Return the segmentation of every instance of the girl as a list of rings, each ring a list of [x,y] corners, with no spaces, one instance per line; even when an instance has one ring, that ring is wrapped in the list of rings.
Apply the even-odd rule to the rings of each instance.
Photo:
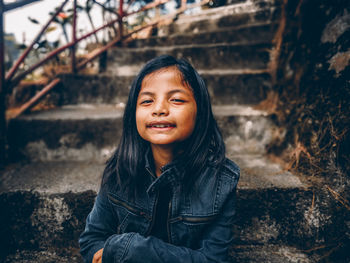
[[[133,82],[124,114],[122,138],[116,151],[107,164],[103,176],[101,187],[92,210],[87,218],[86,227],[79,240],[82,255],[87,263],[128,262],[200,262],[228,262],[228,248],[233,236],[231,229],[235,212],[235,193],[239,175],[239,167],[225,157],[225,149],[222,137],[212,113],[209,95],[203,80],[188,62],[165,55],[152,60],[147,63]]]

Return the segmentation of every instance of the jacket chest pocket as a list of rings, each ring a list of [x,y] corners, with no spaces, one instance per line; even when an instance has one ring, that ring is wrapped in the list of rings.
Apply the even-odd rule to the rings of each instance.
[[[183,245],[192,249],[198,249],[200,246],[199,242],[203,239],[203,236],[207,229],[214,222],[218,215],[211,215],[209,216],[180,216],[176,218],[171,219],[170,222],[172,232],[176,234],[175,243]]]
[[[150,218],[147,213],[140,208],[125,201],[120,199],[116,196],[108,193],[108,198],[113,208],[114,213],[115,213],[118,220],[118,234],[136,232],[141,234],[145,234],[148,228],[150,222]]]

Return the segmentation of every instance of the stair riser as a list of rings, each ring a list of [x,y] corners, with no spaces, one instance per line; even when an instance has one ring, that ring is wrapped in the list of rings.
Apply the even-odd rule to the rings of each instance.
[[[345,237],[344,233],[348,233],[349,227],[343,222],[349,219],[349,213],[346,212],[346,208],[334,199],[330,198],[329,192],[326,188],[316,189],[283,189],[274,188],[261,190],[255,189],[238,189],[238,195],[237,220],[234,228],[235,238],[234,245],[269,244],[273,244],[282,243],[298,247],[303,250],[313,249],[324,244],[336,244],[344,242]]]
[[[198,20],[192,19],[180,19],[179,22],[172,23],[169,25],[158,28],[158,36],[168,36],[174,34],[184,33],[185,34],[205,32],[210,32],[223,29],[229,27],[237,27],[243,25],[253,25],[257,23],[273,22],[277,20],[280,16],[280,8],[263,8],[248,6],[240,8],[240,11],[233,9],[229,14],[225,16],[215,17],[216,14],[212,15],[212,19],[208,19],[208,17],[203,17],[199,16],[195,18]]]
[[[135,76],[125,76],[121,77],[107,76],[94,76],[72,75],[61,75],[61,85],[55,88],[46,101],[51,102],[55,105],[67,105],[84,103],[91,104],[96,104],[100,103],[105,104],[111,104],[126,103],[128,97],[130,86]]]
[[[271,91],[271,79],[270,75],[266,73],[258,74],[248,74],[234,75],[213,75],[201,74],[206,83],[211,97],[211,101],[213,105],[227,105],[236,104],[240,105],[249,104],[256,104],[267,98],[266,97],[268,92]]]
[[[40,160],[44,161],[75,160],[83,161],[84,160],[106,160],[116,146],[121,136],[122,128],[122,118],[116,118],[114,119],[98,119],[45,121],[14,121],[9,125],[10,134],[9,138],[10,152],[15,158],[19,158],[23,155],[31,160],[36,161]]]
[[[19,250],[31,249],[35,250],[55,247],[56,248],[65,249],[71,247],[78,248],[77,241],[80,234],[84,229],[86,217],[92,207],[96,193],[91,191],[75,194],[71,193],[47,195],[34,192],[20,191],[22,192],[11,192],[0,195],[1,208],[6,213],[1,213],[0,218],[2,225],[0,243],[2,248],[0,253],[9,254]]]
[[[327,194],[321,191],[315,193],[316,197],[313,202],[313,190],[293,189],[286,190],[277,188],[269,190],[251,190],[239,189],[237,201],[237,221],[233,230],[235,234],[234,245],[284,244],[298,247],[305,250],[323,245],[327,241],[336,240],[345,233],[347,226],[342,222],[344,213],[334,201],[326,202],[324,198]],[[0,195],[1,204],[5,212],[0,215],[2,225],[1,246],[6,254],[17,249],[42,249],[54,247],[61,248],[78,247],[77,241],[84,228],[86,216],[92,208],[95,192],[90,192],[58,194],[51,195],[28,192],[14,192]]]
[[[189,46],[184,47],[164,48],[140,49],[137,50],[121,48],[116,48],[111,51],[107,65],[107,74],[116,74],[116,68],[124,66],[143,65],[148,61],[160,55],[168,54],[180,58],[186,58],[197,70],[212,69],[266,69],[269,61],[269,51],[271,47],[270,45],[262,44],[263,45],[243,46],[230,46],[226,45],[193,47]]]
[[[62,75],[62,84],[54,89],[45,100],[46,104],[60,105],[64,105],[84,103],[88,103],[92,104],[99,103],[110,104],[126,103],[128,96],[130,86],[135,76],[111,77],[103,76],[99,77],[89,76],[82,76]],[[212,104],[218,105],[223,104],[254,104],[259,102],[266,98],[267,93],[271,88],[270,78],[269,74],[261,73],[263,74],[220,75],[204,74],[202,76],[207,85],[211,98]]]
[[[96,160],[103,161],[107,159],[118,144],[122,129],[122,117],[111,119],[90,119],[46,121],[42,120],[27,120],[23,119],[13,120],[9,126],[9,140],[10,148],[13,158],[18,158],[22,155],[32,160],[52,161],[67,160]],[[238,146],[233,151],[249,150],[249,152],[259,152],[264,151],[265,145],[270,142],[276,128],[269,117],[253,116],[218,116],[217,119],[219,125],[225,139],[230,141],[230,145],[234,144]]]
[[[127,47],[133,47],[140,48],[148,46],[148,47],[159,46],[187,45],[194,44],[211,44],[220,43],[243,44],[256,44],[271,43],[276,31],[278,24],[272,24],[266,25],[257,26],[253,25],[249,27],[246,27],[238,29],[230,28],[224,31],[209,32],[207,31],[203,33],[197,34],[186,34],[178,35],[171,37],[163,37],[143,39],[139,39],[128,43]]]

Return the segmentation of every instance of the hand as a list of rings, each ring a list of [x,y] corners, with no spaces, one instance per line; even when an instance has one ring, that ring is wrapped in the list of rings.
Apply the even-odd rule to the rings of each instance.
[[[94,255],[92,263],[102,263],[102,260],[103,248],[99,250],[94,254]]]

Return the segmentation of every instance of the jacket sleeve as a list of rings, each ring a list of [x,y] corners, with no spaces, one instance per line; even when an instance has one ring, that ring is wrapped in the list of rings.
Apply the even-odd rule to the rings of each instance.
[[[220,215],[211,225],[204,234],[200,244],[200,248],[196,250],[189,249],[189,248],[172,245],[152,236],[145,237],[137,233],[127,233],[119,235],[112,235],[105,241],[102,259],[103,263],[113,263],[117,262],[134,263],[142,262],[161,263],[165,262],[170,263],[189,263],[224,262],[228,262],[228,249],[233,238],[232,228],[235,214],[236,187],[237,181],[235,181],[232,190],[227,197],[222,208]]]
[[[104,191],[100,191],[96,198],[93,208],[86,220],[86,224],[85,229],[79,238],[80,252],[84,259],[84,262],[91,263],[94,255],[96,252],[105,246],[105,241],[111,236],[117,232],[117,228],[118,222],[116,222],[110,204]]]

